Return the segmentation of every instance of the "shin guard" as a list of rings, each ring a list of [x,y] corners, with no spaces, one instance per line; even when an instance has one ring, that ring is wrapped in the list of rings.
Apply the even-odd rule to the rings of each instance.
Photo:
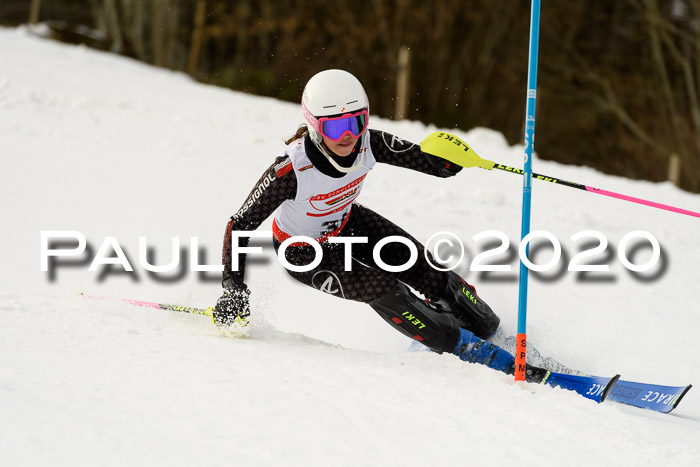
[[[398,283],[391,291],[369,303],[374,310],[391,325],[405,335],[423,344],[432,350],[439,353],[453,351],[460,335],[460,328],[457,320],[452,314],[439,311],[420,299],[412,293],[407,286],[402,283]]]
[[[436,302],[436,306],[455,315],[458,319],[460,327],[465,328],[471,331],[478,337],[482,339],[487,339],[495,332],[500,323],[500,319],[485,302],[478,297],[474,288],[453,272],[448,272],[447,286],[441,298]]]

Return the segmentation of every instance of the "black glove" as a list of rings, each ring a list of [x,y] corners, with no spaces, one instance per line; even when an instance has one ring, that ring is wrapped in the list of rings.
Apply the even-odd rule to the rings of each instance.
[[[455,175],[461,171],[463,167],[456,164],[445,159],[426,153],[425,152],[425,156],[430,165],[436,169],[440,176],[445,178],[450,177]]]
[[[212,319],[217,326],[230,326],[236,324],[247,325],[247,319],[250,314],[250,308],[249,299],[250,291],[244,282],[234,283],[231,280],[224,282],[224,293],[217,301],[215,308],[212,314]]]

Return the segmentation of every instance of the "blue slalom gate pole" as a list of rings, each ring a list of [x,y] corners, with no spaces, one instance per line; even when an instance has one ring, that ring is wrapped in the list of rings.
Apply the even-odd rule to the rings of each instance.
[[[530,232],[530,228],[532,173],[532,156],[534,149],[535,119],[538,57],[540,12],[540,0],[532,0],[531,9],[531,21],[529,47],[527,96],[524,144],[525,148],[523,186],[522,222],[521,227],[521,242]],[[528,277],[528,269],[521,259],[520,266],[518,316],[515,373],[515,381],[524,381],[526,368],[526,329],[527,307]],[[525,254],[529,256],[529,246],[526,246]]]

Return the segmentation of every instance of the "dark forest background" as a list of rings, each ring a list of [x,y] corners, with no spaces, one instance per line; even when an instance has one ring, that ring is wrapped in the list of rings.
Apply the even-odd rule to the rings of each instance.
[[[33,21],[47,24],[53,38],[120,53],[159,66],[187,72],[199,81],[298,102],[306,80],[316,72],[329,67],[345,68],[364,83],[375,114],[388,118],[406,118],[464,130],[481,125],[503,132],[510,143],[521,143],[524,118],[530,12],[529,0],[357,0],[350,2],[321,0],[0,0],[0,25],[12,26]],[[608,173],[655,181],[670,180],[687,190],[700,193],[700,0],[543,0],[540,39],[536,149],[541,158],[591,166]],[[403,110],[396,106],[400,70],[409,71]],[[402,50],[408,50],[408,64],[398,60]]]

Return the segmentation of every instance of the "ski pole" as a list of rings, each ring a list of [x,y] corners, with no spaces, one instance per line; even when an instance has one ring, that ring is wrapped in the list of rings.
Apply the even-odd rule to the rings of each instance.
[[[176,305],[165,304],[145,301],[99,296],[88,295],[84,290],[81,290],[79,294],[82,297],[97,300],[108,300],[121,302],[136,306],[172,311],[202,315],[211,317],[214,307],[209,307],[205,309],[199,308]]]
[[[523,170],[505,165],[481,158],[463,141],[457,137],[448,133],[440,132],[434,132],[426,137],[421,144],[421,150],[428,153],[438,156],[464,167],[478,167],[490,170],[496,169],[517,174],[524,174]],[[660,203],[597,188],[551,176],[544,175],[532,172],[532,178],[552,183],[623,200],[694,217],[700,217],[700,213]]]

